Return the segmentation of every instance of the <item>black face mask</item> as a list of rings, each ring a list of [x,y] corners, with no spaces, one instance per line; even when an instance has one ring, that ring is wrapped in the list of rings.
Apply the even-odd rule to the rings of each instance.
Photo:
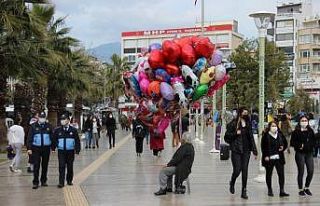
[[[249,121],[250,120],[249,115],[242,115],[242,117],[245,121]]]

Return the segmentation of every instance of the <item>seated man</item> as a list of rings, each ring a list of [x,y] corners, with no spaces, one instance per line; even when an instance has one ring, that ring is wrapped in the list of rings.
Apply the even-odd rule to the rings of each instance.
[[[169,163],[161,170],[159,175],[160,189],[158,192],[154,193],[156,195],[164,195],[168,192],[172,192],[172,176],[175,175],[175,181],[176,193],[184,193],[184,189],[182,183],[188,176],[191,172],[192,165],[194,160],[194,148],[191,142],[191,134],[187,132],[182,135],[181,145],[175,153]]]

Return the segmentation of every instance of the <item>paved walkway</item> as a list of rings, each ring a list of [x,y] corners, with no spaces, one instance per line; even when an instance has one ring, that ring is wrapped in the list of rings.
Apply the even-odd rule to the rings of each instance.
[[[219,155],[207,153],[211,148],[212,142],[211,138],[205,138],[206,145],[195,143],[196,155],[192,173],[190,177],[191,187],[191,194],[180,195],[170,194],[158,198],[152,194],[158,189],[158,175],[161,168],[171,157],[175,150],[170,145],[172,136],[168,135],[166,142],[166,148],[160,157],[153,157],[151,152],[145,142],[143,157],[136,157],[134,139],[130,138],[126,133],[122,133],[122,138],[114,150],[109,150],[100,148],[99,151],[86,150],[78,157],[75,163],[75,185],[62,190],[56,189],[58,170],[56,156],[51,157],[50,166],[48,188],[40,188],[35,191],[31,189],[31,175],[14,175],[9,172],[7,165],[0,166],[0,205],[91,205],[130,206],[135,205],[139,206],[158,205],[162,206],[173,205],[185,206],[222,205],[320,205],[320,184],[319,180],[320,174],[320,160],[315,159],[315,172],[313,181],[310,189],[314,193],[313,197],[299,199],[296,181],[296,168],[292,154],[287,156],[286,175],[286,191],[290,193],[290,198],[281,199],[277,196],[271,198],[266,195],[266,183],[257,183],[252,180],[258,173],[258,162],[252,158],[250,163],[248,187],[249,200],[242,200],[240,196],[241,178],[237,182],[235,195],[230,195],[228,191],[228,183],[231,173],[231,161],[219,161]],[[274,193],[278,194],[277,174],[274,174]]]

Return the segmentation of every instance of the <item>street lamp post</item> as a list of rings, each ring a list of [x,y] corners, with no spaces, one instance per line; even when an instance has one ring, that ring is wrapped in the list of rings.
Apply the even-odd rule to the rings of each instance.
[[[262,173],[263,169],[261,165],[261,161],[260,161],[262,156],[261,153],[260,144],[262,136],[262,133],[264,129],[264,115],[265,117],[264,108],[264,104],[265,98],[264,99],[265,92],[264,92],[265,70],[265,41],[267,33],[267,29],[270,23],[274,18],[275,14],[273,13],[267,12],[261,11],[263,12],[256,12],[249,15],[250,17],[254,18],[255,23],[257,28],[259,32],[259,127],[258,142],[258,146],[257,144],[259,158],[258,159],[260,163],[259,169],[259,173],[260,173],[254,180],[258,182],[264,182],[265,180],[264,174]]]

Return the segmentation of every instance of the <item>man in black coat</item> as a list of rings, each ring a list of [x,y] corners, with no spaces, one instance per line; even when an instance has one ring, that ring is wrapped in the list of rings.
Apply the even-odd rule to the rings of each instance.
[[[194,159],[194,148],[191,142],[191,137],[190,133],[184,133],[181,140],[181,145],[175,153],[169,163],[160,171],[159,178],[160,186],[160,190],[154,194],[158,196],[160,195],[164,195],[168,192],[172,192],[172,176],[175,175],[175,179],[176,193],[184,193],[183,190],[182,183],[188,176],[190,174]]]

